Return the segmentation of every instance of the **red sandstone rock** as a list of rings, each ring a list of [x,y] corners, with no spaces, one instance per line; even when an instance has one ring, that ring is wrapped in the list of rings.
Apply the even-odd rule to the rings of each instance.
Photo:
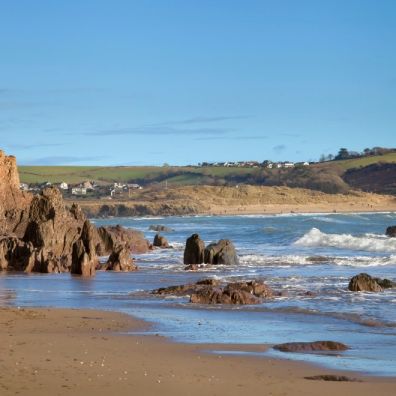
[[[105,266],[105,270],[118,271],[136,271],[137,267],[134,263],[128,246],[126,244],[120,245],[114,249],[109,258]]]
[[[132,229],[128,229],[118,225],[114,226],[110,226],[102,227],[98,228],[98,234],[101,240],[101,244],[98,253],[100,255],[104,255],[108,254],[119,245],[125,244],[126,243],[132,253],[147,253],[150,249],[150,244],[144,237],[143,233]]]

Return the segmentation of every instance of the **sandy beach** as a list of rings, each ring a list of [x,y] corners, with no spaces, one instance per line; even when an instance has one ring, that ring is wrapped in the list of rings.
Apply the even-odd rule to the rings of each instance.
[[[393,394],[396,384],[395,378],[365,377],[351,373],[339,373],[329,370],[291,361],[235,355],[208,354],[205,350],[216,349],[216,345],[176,344],[160,336],[126,335],[127,331],[141,332],[148,328],[148,324],[123,314],[88,310],[1,308],[0,331],[1,358],[0,395],[106,395],[110,394],[125,395],[240,395],[249,393],[272,395],[389,395]],[[360,381],[354,382],[335,382],[305,379],[304,377],[324,374],[343,374]],[[264,350],[265,346],[247,346],[248,350]],[[221,349],[238,350],[238,346],[222,346]]]

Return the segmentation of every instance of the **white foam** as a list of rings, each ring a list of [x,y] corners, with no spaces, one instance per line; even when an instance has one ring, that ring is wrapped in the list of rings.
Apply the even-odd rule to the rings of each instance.
[[[328,234],[321,232],[318,228],[313,228],[294,243],[298,246],[315,247],[331,247],[344,249],[377,252],[387,252],[396,253],[396,239],[384,237],[383,235],[370,234],[366,234],[362,236],[355,236],[348,234]]]
[[[272,256],[248,254],[240,256],[240,263],[245,266],[249,267],[266,266],[273,266],[287,268],[291,266],[333,264],[340,266],[363,267],[371,267],[392,265],[396,265],[396,255],[375,257],[369,256],[342,256],[320,257],[317,261],[314,256],[290,255]]]

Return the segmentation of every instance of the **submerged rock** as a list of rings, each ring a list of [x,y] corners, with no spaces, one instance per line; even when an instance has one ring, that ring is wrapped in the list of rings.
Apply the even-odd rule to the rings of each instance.
[[[394,288],[396,288],[396,282],[390,280],[385,278],[386,279],[377,278],[373,278],[383,289]]]
[[[388,228],[387,226],[386,232],[385,232],[387,236],[392,237],[396,237],[396,226],[389,226]]]
[[[293,342],[274,345],[273,348],[282,352],[321,352],[340,351],[344,351],[350,348],[343,343],[332,341],[315,341],[313,342]]]
[[[174,230],[166,226],[162,225],[150,225],[149,228],[149,230],[159,232],[173,232]]]
[[[184,252],[184,259],[183,257],[184,264],[201,264],[204,262],[204,258],[205,244],[200,238],[198,234],[193,234],[186,240],[186,244]]]
[[[379,292],[383,291],[383,288],[378,284],[376,280],[369,275],[365,273],[361,273],[357,275],[353,277],[352,277],[349,283],[348,288],[350,291],[356,291]]]

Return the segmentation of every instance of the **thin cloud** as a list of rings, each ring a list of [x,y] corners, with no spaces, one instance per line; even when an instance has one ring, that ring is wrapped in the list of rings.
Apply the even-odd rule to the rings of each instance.
[[[233,131],[233,129],[221,127],[211,127],[205,126],[189,128],[184,128],[181,126],[186,126],[221,122],[231,120],[247,118],[246,116],[199,116],[180,120],[167,121],[143,125],[138,127],[129,127],[115,128],[89,132],[84,133],[84,135],[93,136],[133,135],[145,135],[147,134],[156,135],[223,135]]]
[[[199,117],[195,117],[178,121],[169,122],[163,124],[165,125],[169,124],[178,125],[206,123],[219,122],[231,120],[242,119],[249,118],[246,116],[217,116],[211,117],[201,116],[197,116]]]
[[[268,137],[266,136],[228,136],[224,138],[225,137],[215,136],[209,136],[207,137],[198,137],[194,140],[222,140],[227,139],[225,140],[242,141],[256,141],[268,139]]]
[[[4,145],[7,149],[16,150],[30,149],[44,147],[55,147],[64,146],[64,144],[60,143],[26,143],[22,144],[16,143],[13,143],[9,144],[4,144]]]
[[[301,135],[296,133],[280,133],[279,136],[283,136],[288,137],[298,138],[302,136]]]
[[[283,152],[286,148],[287,147],[283,144],[279,145],[277,145],[273,147],[273,149],[276,153],[280,153]]]
[[[168,126],[145,126],[138,128],[121,128],[104,130],[92,132],[87,132],[83,135],[92,136],[106,136],[129,135],[176,135],[180,136],[197,135],[224,135],[232,131],[232,129],[220,128],[192,128],[194,129],[179,128]]]
[[[44,157],[27,160],[21,161],[21,165],[68,165],[77,163],[97,161],[105,158],[101,156],[89,157],[63,156],[47,156],[49,157]]]

